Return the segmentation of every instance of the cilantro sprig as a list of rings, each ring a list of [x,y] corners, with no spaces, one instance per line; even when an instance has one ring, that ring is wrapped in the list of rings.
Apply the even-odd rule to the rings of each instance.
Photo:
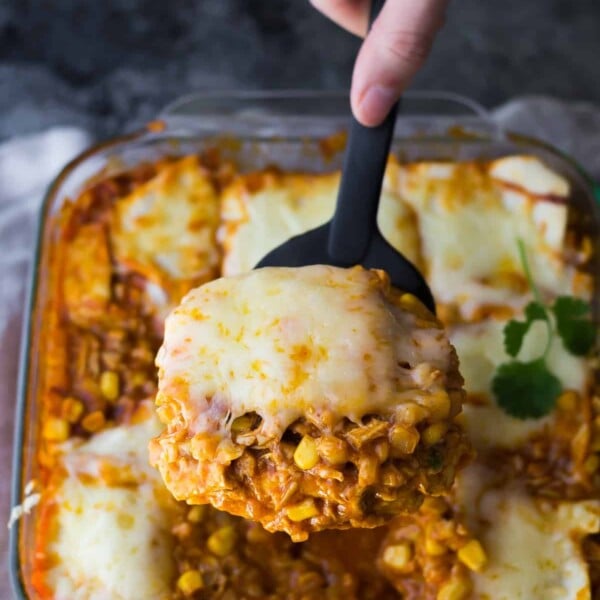
[[[570,296],[558,296],[552,305],[545,304],[532,276],[523,241],[519,239],[518,244],[520,258],[524,272],[534,298],[525,308],[523,321],[511,319],[503,329],[505,352],[514,359],[500,365],[497,369],[492,381],[492,390],[500,407],[508,414],[521,419],[543,417],[552,410],[562,390],[562,383],[551,371],[547,362],[547,356],[557,334],[566,348],[572,355],[583,356],[589,353],[595,343],[596,330],[590,319],[590,304],[582,299]],[[525,338],[531,327],[537,321],[544,321],[547,332],[546,344],[540,356],[530,361],[522,361],[517,359]]]

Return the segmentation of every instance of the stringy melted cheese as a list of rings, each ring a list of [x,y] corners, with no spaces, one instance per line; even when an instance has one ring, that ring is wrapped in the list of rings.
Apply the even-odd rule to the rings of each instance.
[[[67,474],[54,495],[57,511],[53,522],[56,532],[48,548],[61,559],[48,573],[47,580],[57,599],[82,600],[140,600],[162,600],[170,597],[171,582],[175,568],[172,556],[173,542],[169,529],[169,514],[165,507],[168,498],[156,473],[149,467],[146,449],[149,438],[157,433],[158,427],[155,417],[139,425],[115,427],[97,434],[89,441],[78,446],[65,455],[64,464]]]
[[[369,412],[392,414],[404,401],[414,400],[420,386],[419,366],[425,364],[446,374],[451,361],[452,348],[435,320],[418,325],[415,315],[391,303],[385,289],[387,284],[377,273],[359,268],[347,269],[325,266],[311,266],[297,269],[265,268],[244,275],[213,281],[190,292],[166,321],[164,343],[157,357],[159,369],[159,405],[162,396],[174,398],[192,432],[223,430],[231,420],[248,412],[255,412],[263,418],[262,435],[281,435],[287,426],[299,417],[318,418],[327,412],[356,421]],[[407,362],[412,368],[399,366]]]

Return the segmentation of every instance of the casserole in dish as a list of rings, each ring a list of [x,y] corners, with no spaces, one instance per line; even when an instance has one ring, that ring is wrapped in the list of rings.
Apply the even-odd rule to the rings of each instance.
[[[502,410],[491,391],[494,373],[507,359],[501,333],[508,319],[521,319],[532,295],[519,254],[520,238],[536,285],[547,303],[562,295],[597,299],[598,216],[586,175],[550,148],[501,134],[479,114],[464,116],[465,105],[449,98],[412,96],[399,120],[379,218],[383,234],[424,270],[460,361],[468,398],[459,420],[477,450],[477,458],[461,472],[451,494],[426,500],[417,515],[376,529],[321,532],[296,545],[284,534],[268,534],[258,525],[209,508],[175,503],[148,462],[147,442],[160,432],[152,405],[156,389],[154,360],[166,315],[189,289],[219,276],[246,272],[271,247],[326,220],[333,210],[343,140],[339,135],[347,105],[342,95],[285,95],[193,98],[175,104],[149,132],[103,145],[80,157],[59,176],[44,203],[28,327],[24,340],[14,503],[26,511],[12,527],[13,576],[20,595],[33,598],[437,598],[441,599],[589,598],[599,579],[600,479],[600,401],[595,393],[593,359],[570,354],[558,338],[549,346],[546,359],[562,390],[554,408],[538,418],[518,419]],[[546,341],[543,320],[532,324],[518,358],[532,360]],[[440,427],[427,434],[427,443],[434,449],[445,432]],[[344,450],[332,445],[330,455]]]

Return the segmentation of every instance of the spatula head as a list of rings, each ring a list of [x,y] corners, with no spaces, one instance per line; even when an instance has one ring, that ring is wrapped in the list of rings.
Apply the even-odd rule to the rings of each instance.
[[[377,230],[372,236],[366,253],[360,264],[366,268],[374,268],[384,270],[389,276],[393,285],[403,291],[411,293],[421,300],[435,314],[435,304],[429,288],[422,275],[414,265],[386,241]],[[256,268],[269,267],[298,267],[317,264],[327,264],[342,267],[355,266],[351,264],[341,264],[331,258],[328,252],[328,242],[331,222],[301,235],[292,238],[269,253],[257,264]]]

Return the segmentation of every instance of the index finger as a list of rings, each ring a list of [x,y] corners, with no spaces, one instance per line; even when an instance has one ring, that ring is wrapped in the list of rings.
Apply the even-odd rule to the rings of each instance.
[[[368,19],[371,1],[369,0],[310,0],[312,5],[331,20],[350,32],[360,37],[365,37],[368,27]]]
[[[422,65],[429,53],[436,33],[443,23],[448,0],[387,0],[380,14],[377,18],[363,43],[356,61],[353,76],[351,96],[353,111],[359,121],[368,126],[377,125],[384,119],[393,104],[400,96],[412,78]]]

